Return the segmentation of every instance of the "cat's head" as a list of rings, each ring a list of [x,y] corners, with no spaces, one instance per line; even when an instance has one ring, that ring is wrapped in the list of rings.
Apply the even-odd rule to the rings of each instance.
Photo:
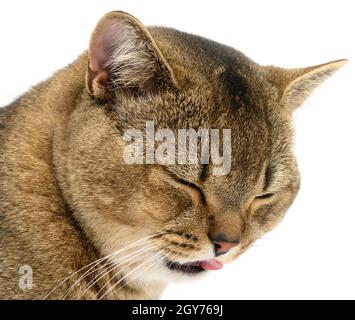
[[[103,17],[93,33],[88,54],[88,68],[86,78],[86,95],[71,116],[66,137],[65,158],[65,192],[69,202],[88,235],[104,254],[113,254],[113,260],[131,273],[130,277],[162,279],[196,274],[221,267],[221,262],[231,261],[242,253],[259,237],[274,227],[282,218],[296,196],[301,181],[292,149],[292,113],[318,85],[346,62],[338,61],[307,68],[289,69],[259,65],[234,49],[200,37],[164,28],[146,28],[132,16],[121,12],[112,12]],[[181,129],[209,129],[219,129],[219,150],[230,156],[225,173],[218,172],[216,162],[202,163],[200,156],[197,163],[164,163],[153,158],[150,164],[146,163],[151,151],[147,150],[147,123],[156,129],[164,129],[177,140]],[[128,146],[123,137],[128,132],[139,140],[140,134],[144,141],[140,164],[128,164],[124,156]],[[225,134],[227,150],[223,150],[223,129],[227,129]],[[162,141],[156,141],[153,152],[161,145]],[[230,133],[230,152],[228,152],[228,129]]]

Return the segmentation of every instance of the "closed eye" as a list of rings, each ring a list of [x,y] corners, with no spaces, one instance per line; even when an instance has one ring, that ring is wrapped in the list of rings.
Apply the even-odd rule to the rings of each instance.
[[[197,185],[191,182],[180,178],[170,173],[170,176],[178,183],[193,189],[199,193],[202,201],[203,203],[207,203],[206,202],[205,196],[201,188]]]
[[[256,199],[268,199],[274,196],[274,193],[267,193],[257,196],[256,195]]]

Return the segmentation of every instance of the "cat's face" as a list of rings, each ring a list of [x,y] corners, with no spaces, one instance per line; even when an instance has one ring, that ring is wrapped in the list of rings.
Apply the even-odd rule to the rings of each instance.
[[[89,236],[104,255],[113,254],[113,259],[129,278],[163,280],[200,274],[207,270],[219,269],[223,262],[229,262],[241,254],[259,237],[274,227],[282,218],[299,190],[299,175],[292,150],[291,115],[315,85],[340,66],[342,61],[310,68],[290,70],[259,66],[235,50],[207,40],[168,29],[153,28],[149,31],[130,15],[115,12],[105,16],[95,31],[89,51],[89,65],[87,77],[87,89],[90,93],[73,113],[68,128],[71,138],[67,140],[66,172],[68,200]],[[151,164],[127,164],[124,155],[127,145],[122,138],[126,131],[132,129],[142,132],[146,139],[147,121],[153,122],[155,129],[169,129],[177,137],[180,129],[229,129],[231,134],[230,165],[225,175],[214,174],[215,163],[164,164],[155,162]]]
[[[125,187],[131,197],[127,202],[131,213],[138,221],[142,221],[147,234],[158,234],[151,241],[154,248],[151,254],[157,254],[164,259],[156,264],[154,269],[159,270],[159,275],[170,276],[195,275],[214,267],[205,266],[205,263],[216,264],[215,259],[221,262],[231,261],[242,253],[259,237],[271,229],[280,221],[297,194],[299,186],[299,175],[292,150],[292,132],[289,114],[282,112],[275,95],[258,94],[258,98],[253,96],[253,92],[247,93],[253,102],[236,99],[232,101],[220,98],[221,91],[228,90],[228,86],[218,73],[215,80],[211,77],[210,85],[215,88],[202,87],[175,95],[160,95],[158,99],[152,97],[139,99],[138,106],[132,100],[125,105],[116,105],[119,133],[131,127],[146,132],[145,120],[154,121],[156,128],[170,128],[178,137],[178,129],[191,128],[227,129],[231,129],[231,162],[230,171],[223,175],[215,175],[213,171],[214,164],[138,165],[134,167],[122,165],[126,181],[130,181]],[[245,90],[250,87],[250,83],[245,79]],[[129,105],[140,112],[134,114]],[[268,84],[263,84],[268,91],[272,91]]]

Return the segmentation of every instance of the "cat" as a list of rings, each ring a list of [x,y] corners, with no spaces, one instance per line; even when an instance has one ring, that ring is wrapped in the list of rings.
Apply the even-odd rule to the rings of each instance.
[[[10,105],[0,110],[0,299],[158,299],[169,282],[199,277],[234,260],[247,249],[261,236],[275,227],[283,217],[295,198],[300,186],[300,177],[292,147],[292,114],[319,84],[345,64],[345,59],[311,67],[292,69],[259,65],[235,49],[198,36],[163,27],[146,27],[134,17],[121,11],[107,13],[99,22],[91,37],[89,48],[71,64],[30,90]],[[156,128],[167,129],[176,134],[180,129],[228,129],[231,133],[230,170],[222,175],[213,174],[214,164],[202,163],[168,164],[125,163],[123,154],[127,144],[122,137],[128,129],[145,132],[147,121],[153,122]]]

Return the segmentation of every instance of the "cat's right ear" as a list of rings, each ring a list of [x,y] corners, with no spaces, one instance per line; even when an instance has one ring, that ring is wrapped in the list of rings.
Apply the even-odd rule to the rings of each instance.
[[[129,94],[137,95],[169,89],[176,88],[177,85],[170,67],[165,60],[152,37],[146,28],[136,19],[132,16],[123,12],[115,11],[107,14],[99,21],[92,35],[88,52],[88,68],[86,78],[86,82],[87,88],[92,95],[100,99],[106,99],[112,97],[114,93],[120,90]]]

